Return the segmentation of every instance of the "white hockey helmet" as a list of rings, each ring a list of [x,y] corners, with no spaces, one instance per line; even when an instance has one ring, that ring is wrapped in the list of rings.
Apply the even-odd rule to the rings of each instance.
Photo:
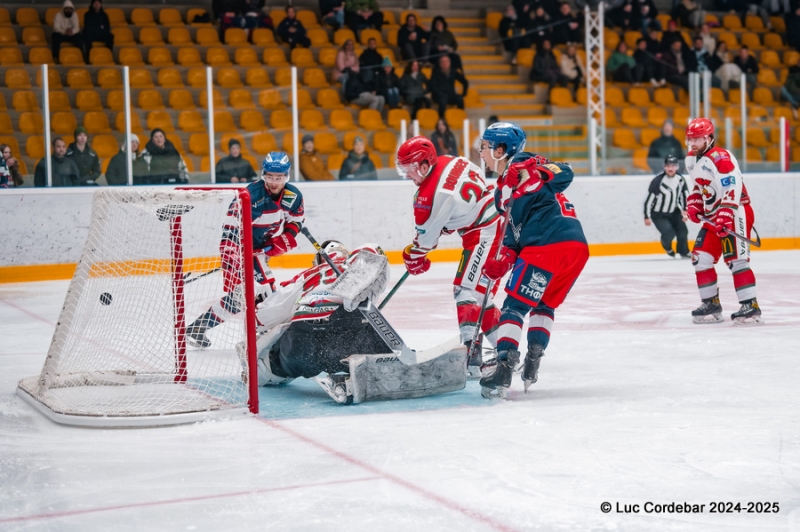
[[[321,244],[321,250],[324,251],[335,264],[341,264],[350,256],[350,252],[346,248],[341,242],[334,240],[327,240]],[[318,252],[315,256],[313,262],[315,266],[322,264],[327,264],[321,252]]]

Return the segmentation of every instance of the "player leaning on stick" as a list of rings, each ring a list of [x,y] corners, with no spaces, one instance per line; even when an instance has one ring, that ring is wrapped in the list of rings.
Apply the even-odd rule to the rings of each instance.
[[[304,205],[302,195],[296,187],[287,183],[291,166],[289,157],[284,152],[270,152],[262,162],[262,179],[247,186],[251,198],[252,230],[254,257],[255,296],[264,298],[273,293],[275,280],[268,263],[271,257],[282,255],[297,246],[296,238],[304,220]],[[225,296],[187,327],[187,340],[191,345],[204,348],[209,347],[211,343],[205,332],[225,321],[242,310],[244,293],[240,273],[241,246],[238,231],[238,222],[224,225],[220,244],[221,264]],[[238,203],[233,203],[229,214],[235,221],[239,219]]]
[[[691,192],[687,200],[687,215],[694,223],[703,223],[694,245],[692,257],[702,304],[692,314],[694,323],[713,323],[722,321],[716,272],[714,267],[721,255],[733,275],[733,282],[741,308],[730,316],[735,323],[757,323],[761,321],[761,311],[756,299],[755,277],[749,265],[750,246],[747,242],[734,238],[733,232],[749,239],[754,220],[754,215],[738,163],[734,156],[725,149],[714,146],[714,126],[707,118],[699,118],[691,121],[686,130],[686,141],[690,151],[686,159],[686,164]],[[711,220],[714,224],[701,221],[701,216]]]
[[[501,240],[502,223],[494,204],[491,188],[486,186],[480,168],[463,157],[437,156],[433,143],[425,137],[417,136],[408,140],[399,147],[397,154],[397,170],[400,175],[411,180],[419,187],[414,197],[414,211],[416,232],[412,243],[403,250],[403,257],[406,268],[413,276],[427,272],[431,263],[426,254],[437,247],[441,235],[456,232],[461,236],[463,249],[462,256],[453,284],[461,339],[469,347],[473,338],[480,310],[489,280],[480,273],[487,258],[495,255]],[[480,326],[493,346],[495,341],[499,312],[491,301]],[[480,361],[470,361],[470,365],[480,365]]]
[[[523,151],[526,139],[525,134],[517,125],[497,122],[485,130],[481,140],[481,159],[500,175],[494,201],[498,209],[504,213],[512,197],[513,202],[499,258],[489,258],[483,272],[491,278],[499,280],[513,268],[505,289],[508,296],[503,305],[497,344],[498,357],[485,366],[481,382],[483,397],[503,397],[511,383],[513,371],[520,358],[519,346],[525,318],[530,311],[527,339],[527,349],[522,376],[526,389],[536,381],[540,360],[548,344],[556,308],[562,303],[587,262],[589,256],[588,245],[572,204],[563,193],[572,181],[573,172],[569,164],[552,162],[544,157]]]

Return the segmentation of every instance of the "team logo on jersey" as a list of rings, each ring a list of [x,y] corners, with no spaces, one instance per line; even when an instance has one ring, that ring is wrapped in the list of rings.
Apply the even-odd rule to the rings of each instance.
[[[285,188],[281,200],[281,206],[285,209],[290,209],[295,200],[297,194]]]
[[[713,171],[705,165],[703,165],[702,164],[701,169],[709,173],[713,173]]]
[[[735,176],[729,176],[721,179],[721,185],[724,187],[730,186],[736,183],[735,178]]]
[[[549,169],[555,174],[561,173],[561,169],[558,165],[554,164],[550,163],[552,164],[548,164],[542,165],[545,167]]]
[[[722,158],[721,157],[720,153],[716,152],[712,152],[710,155],[713,160],[718,161]]]

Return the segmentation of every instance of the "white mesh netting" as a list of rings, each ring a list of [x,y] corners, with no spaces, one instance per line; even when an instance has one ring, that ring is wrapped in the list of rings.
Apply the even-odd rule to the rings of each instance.
[[[191,323],[225,295],[221,271],[203,275],[220,267],[220,240],[224,225],[232,225],[239,234],[250,234],[250,227],[243,227],[239,207],[229,216],[229,206],[241,201],[237,190],[102,189],[95,194],[89,236],[70,285],[42,372],[19,382],[20,389],[57,415],[122,418],[187,414],[245,408],[251,400],[247,383],[248,365],[246,354],[241,361],[235,346],[246,341],[246,312],[241,312],[207,332],[212,345],[203,351],[186,345],[180,328]],[[239,278],[252,274],[252,265],[240,260]]]

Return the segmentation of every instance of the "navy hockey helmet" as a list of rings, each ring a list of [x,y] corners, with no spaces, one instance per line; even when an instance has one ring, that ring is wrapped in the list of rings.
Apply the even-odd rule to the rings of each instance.
[[[493,150],[499,146],[504,146],[506,157],[510,158],[519,153],[524,151],[526,143],[526,134],[520,127],[513,123],[499,122],[489,126],[484,132],[481,139],[487,143],[489,149]]]
[[[269,152],[266,156],[262,164],[262,178],[266,173],[277,174],[284,174],[288,175],[291,168],[291,161],[287,154],[283,152]]]

